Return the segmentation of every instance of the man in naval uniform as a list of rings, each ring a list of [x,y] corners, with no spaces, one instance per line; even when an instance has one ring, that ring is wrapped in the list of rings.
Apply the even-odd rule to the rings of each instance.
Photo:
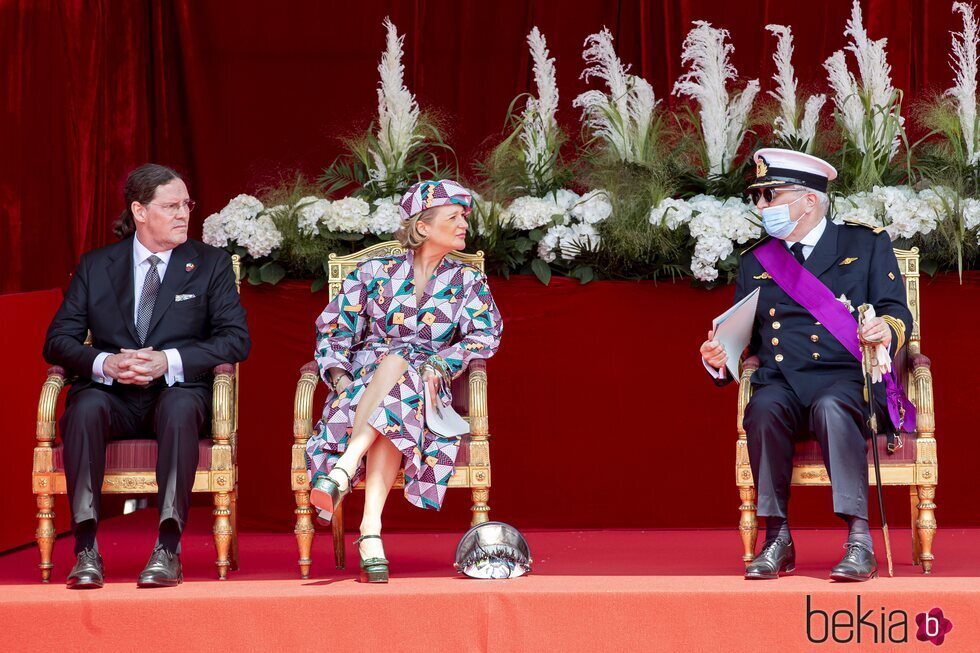
[[[788,150],[768,148],[755,152],[756,178],[747,189],[761,214],[767,236],[741,254],[735,296],[736,303],[758,287],[760,292],[748,354],[759,357],[760,365],[751,378],[753,393],[743,418],[753,478],[758,492],[758,515],[766,517],[766,537],[761,552],[746,569],[745,579],[773,579],[794,568],[796,554],[787,520],[795,441],[816,438],[831,480],[834,512],[849,524],[845,556],[831,571],[831,579],[862,581],[878,576],[868,521],[868,509],[867,416],[859,342],[885,346],[893,357],[913,328],[904,285],[887,232],[859,224],[835,224],[828,214],[827,183],[836,177],[836,169],[819,158]],[[719,386],[728,383],[727,354],[711,332],[700,348],[702,359]],[[874,385],[878,423],[900,428],[908,416],[886,408],[885,383]],[[877,314],[857,333],[857,306],[870,303]]]

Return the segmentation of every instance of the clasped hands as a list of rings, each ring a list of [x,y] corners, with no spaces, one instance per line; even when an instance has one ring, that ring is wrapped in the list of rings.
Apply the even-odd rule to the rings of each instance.
[[[155,351],[151,346],[136,350],[122,348],[118,354],[113,354],[106,358],[103,364],[103,373],[108,377],[120,383],[144,386],[149,384],[166,373],[168,369],[168,358],[162,351]]]

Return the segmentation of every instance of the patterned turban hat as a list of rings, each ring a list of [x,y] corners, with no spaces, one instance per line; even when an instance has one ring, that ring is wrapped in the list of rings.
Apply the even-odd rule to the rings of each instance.
[[[465,214],[469,214],[472,209],[472,194],[468,190],[453,180],[442,180],[440,181],[425,181],[414,184],[402,197],[399,206],[401,220],[405,221],[426,209],[449,204],[458,204],[464,208]]]

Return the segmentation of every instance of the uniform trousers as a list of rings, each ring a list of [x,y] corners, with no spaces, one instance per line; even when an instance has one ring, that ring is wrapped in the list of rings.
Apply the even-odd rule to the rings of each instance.
[[[72,512],[73,527],[87,520],[99,520],[101,491],[106,466],[106,447],[109,441],[136,438],[154,438],[158,443],[156,468],[157,496],[161,523],[167,519],[174,519],[182,531],[186,522],[194,479],[199,457],[198,442],[209,415],[211,388],[206,386],[168,387],[160,380],[146,387],[115,383],[111,385],[93,384],[69,396],[66,409],[60,421],[63,444],[68,497]]]
[[[867,405],[863,398],[863,384],[853,381],[836,381],[817,391],[810,405],[805,405],[787,383],[777,382],[753,387],[753,394],[745,410],[743,423],[746,433],[750,463],[758,495],[758,516],[787,518],[792,472],[794,445],[797,441],[815,438],[821,448],[823,461],[831,480],[834,512],[844,519],[850,516],[868,519],[868,486],[867,439],[871,433],[867,425]],[[882,424],[882,411],[878,410],[878,425]]]

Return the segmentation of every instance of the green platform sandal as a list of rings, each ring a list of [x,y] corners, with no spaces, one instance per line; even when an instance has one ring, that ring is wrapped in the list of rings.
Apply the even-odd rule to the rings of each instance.
[[[389,579],[389,561],[384,558],[370,558],[365,560],[361,555],[359,545],[363,540],[370,539],[382,539],[380,535],[362,535],[355,540],[354,544],[358,546],[358,554],[360,558],[360,572],[359,581],[369,583],[388,583]]]
[[[351,492],[352,488],[352,484],[350,476],[343,468],[335,467],[333,469],[343,473],[347,478],[347,487],[342,492],[336,481],[328,476],[321,476],[315,481],[310,493],[310,503],[317,508],[328,512],[332,514],[340,504],[345,496]]]

